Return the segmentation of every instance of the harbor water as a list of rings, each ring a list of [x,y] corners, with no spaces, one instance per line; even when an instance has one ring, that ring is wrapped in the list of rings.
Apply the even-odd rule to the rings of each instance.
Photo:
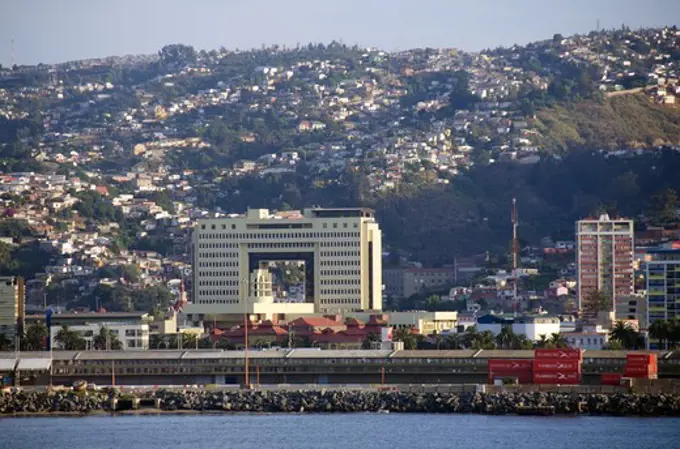
[[[354,413],[350,414],[253,414],[116,416],[0,418],[0,449],[33,449],[42,447],[54,449],[86,448],[90,449],[151,448],[196,449],[219,447],[233,449],[323,449],[355,447],[365,449],[406,448],[448,448],[483,449],[516,448],[543,449],[600,449],[633,447],[637,449],[679,448],[680,434],[680,418],[580,417],[533,417],[466,415]]]

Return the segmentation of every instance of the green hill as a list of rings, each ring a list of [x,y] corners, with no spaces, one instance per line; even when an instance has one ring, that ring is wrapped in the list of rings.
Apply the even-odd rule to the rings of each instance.
[[[546,147],[561,150],[578,147],[582,148],[605,149],[639,148],[653,146],[680,144],[680,108],[672,106],[658,105],[651,103],[650,97],[643,93],[633,93],[614,96],[600,100],[588,100],[572,103],[560,104],[540,110],[536,114],[535,124],[542,134]]]

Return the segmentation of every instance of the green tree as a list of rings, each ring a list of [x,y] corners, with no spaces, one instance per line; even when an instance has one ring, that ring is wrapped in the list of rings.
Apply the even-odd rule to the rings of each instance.
[[[495,338],[496,343],[500,349],[512,349],[513,345],[517,340],[517,335],[513,331],[511,325],[504,325],[498,335]]]
[[[649,215],[650,220],[654,225],[665,226],[676,225],[678,217],[677,215],[678,199],[676,191],[670,188],[665,188],[653,195],[650,202]]]
[[[12,349],[13,345],[13,343],[9,337],[4,333],[0,333],[0,351],[8,351]]]
[[[368,350],[369,349],[373,349],[374,347],[374,343],[376,343],[380,341],[380,336],[376,333],[369,333],[364,339],[362,343],[362,349]]]
[[[46,339],[48,338],[48,330],[45,324],[37,322],[30,325],[26,328],[24,338],[22,338],[22,345],[24,350],[29,351],[41,351],[45,346]]]
[[[549,346],[553,348],[568,348],[569,346],[568,342],[567,342],[566,338],[559,333],[552,333],[549,339]]]
[[[596,316],[599,312],[612,310],[612,304],[610,299],[603,292],[597,291],[589,295],[585,298],[584,311],[591,315]]]
[[[610,341],[618,341],[626,349],[631,350],[645,348],[644,339],[639,332],[635,331],[630,324],[619,320],[610,331],[609,335],[610,337]]]
[[[67,350],[84,350],[86,347],[86,343],[84,339],[80,336],[78,332],[71,330],[68,325],[63,325],[61,329],[57,333],[55,336],[55,341],[62,349]]]
[[[669,349],[669,343],[672,337],[673,328],[673,324],[671,321],[660,319],[652,322],[649,327],[649,334],[651,338],[659,341],[659,346],[664,349]]]
[[[403,342],[405,350],[412,350],[417,349],[417,339],[412,333],[410,328],[401,328],[394,331],[393,336],[393,340],[399,342]]]
[[[547,336],[545,334],[541,334],[535,344],[536,349],[537,348],[547,348],[549,344],[549,340]]]
[[[478,332],[472,344],[471,349],[496,349],[497,347],[494,336],[492,332],[487,330],[479,333]]]
[[[118,339],[117,335],[113,333],[113,331],[103,325],[100,329],[98,334],[94,337],[93,341],[94,349],[99,350],[122,350],[122,342]]]

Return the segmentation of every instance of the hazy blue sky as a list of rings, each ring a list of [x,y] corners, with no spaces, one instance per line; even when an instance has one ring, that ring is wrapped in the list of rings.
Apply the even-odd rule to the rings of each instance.
[[[408,0],[113,0],[0,0],[0,64],[9,65],[11,61],[11,38],[15,38],[16,60],[18,64],[59,62],[76,59],[138,53],[152,53],[169,43],[191,44],[198,49],[259,47],[263,44],[293,45],[297,43],[341,41],[345,43],[379,47],[389,50],[427,46],[436,47],[445,46],[473,50],[552,37],[554,33],[569,34],[593,30],[599,17],[603,28],[617,27],[624,23],[631,27],[680,24],[680,0]]]

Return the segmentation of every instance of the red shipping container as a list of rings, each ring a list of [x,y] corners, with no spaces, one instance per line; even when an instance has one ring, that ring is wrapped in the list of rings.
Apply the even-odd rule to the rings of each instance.
[[[524,384],[531,384],[533,379],[531,371],[527,371],[525,372],[493,372],[489,373],[489,383],[493,384],[494,379],[507,378],[517,378],[519,383]]]
[[[519,359],[515,360],[507,359],[488,359],[488,370],[491,372],[496,372],[500,371],[507,372],[524,372],[532,370],[533,360],[529,359]]]
[[[656,354],[652,354],[628,353],[626,363],[629,366],[634,366],[657,365],[657,359]]]
[[[625,377],[640,378],[644,378],[652,376],[657,374],[656,369],[650,366],[625,366]]]
[[[601,375],[601,384],[604,385],[613,385],[618,386],[621,384],[622,374],[618,373],[605,373]]]
[[[548,359],[552,360],[556,359],[563,360],[582,360],[582,349],[535,349],[535,359]]]
[[[573,372],[569,373],[554,372],[550,373],[533,373],[533,384],[579,384],[581,379],[580,373]]]
[[[546,360],[540,359],[534,361],[533,368],[534,372],[581,372],[581,361],[573,360]]]

